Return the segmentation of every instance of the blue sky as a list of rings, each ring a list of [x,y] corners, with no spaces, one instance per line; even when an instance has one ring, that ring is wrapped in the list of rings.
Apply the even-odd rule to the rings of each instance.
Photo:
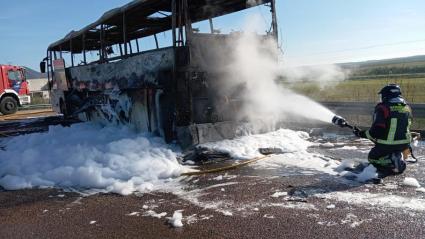
[[[347,1],[335,0],[277,0],[278,14],[281,40],[286,59],[293,64],[300,65],[318,64],[376,59],[425,54],[425,1],[419,0],[351,0]],[[2,11],[0,15],[0,63],[9,63],[28,66],[37,69],[39,61],[44,57],[47,46],[51,43],[61,38],[72,29],[79,29],[96,20],[107,10],[126,4],[130,0],[75,0],[71,1],[63,0],[52,0],[40,1],[28,0],[10,1],[0,0]],[[246,16],[238,19],[233,16],[217,20],[217,28],[238,30]],[[253,9],[248,13],[259,15],[265,22],[269,22],[267,10],[263,9]]]

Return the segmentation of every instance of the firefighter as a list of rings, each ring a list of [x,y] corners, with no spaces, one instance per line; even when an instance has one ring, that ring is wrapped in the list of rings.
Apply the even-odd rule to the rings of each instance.
[[[373,118],[373,122],[371,128],[363,131],[354,126],[353,132],[356,136],[368,139],[375,143],[375,147],[373,147],[369,153],[368,158],[369,163],[373,165],[377,168],[378,172],[385,175],[402,173],[406,168],[406,163],[402,157],[402,153],[410,148],[411,137],[410,128],[412,120],[412,115],[411,108],[403,98],[400,87],[395,84],[389,84],[381,89],[379,93],[382,101],[376,105]]]

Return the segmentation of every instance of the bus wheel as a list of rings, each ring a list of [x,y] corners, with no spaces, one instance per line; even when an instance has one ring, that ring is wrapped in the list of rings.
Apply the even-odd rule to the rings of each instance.
[[[0,112],[5,115],[12,114],[16,113],[18,107],[18,103],[13,97],[7,96],[5,97],[4,97],[0,103]]]

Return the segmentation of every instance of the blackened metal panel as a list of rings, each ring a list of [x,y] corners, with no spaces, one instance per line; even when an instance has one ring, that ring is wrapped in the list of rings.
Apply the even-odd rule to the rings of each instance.
[[[190,44],[190,52],[191,66],[202,69],[204,71],[217,73],[226,71],[225,66],[228,66],[232,61],[232,53],[234,49],[234,44],[236,44],[237,35],[223,35],[215,34],[193,33],[191,37],[189,44]]]
[[[190,90],[192,110],[192,117],[193,123],[212,123],[224,121],[232,121],[238,119],[238,113],[241,107],[241,95],[244,89],[244,85],[235,84],[231,83],[228,78],[229,67],[231,66],[234,60],[233,58],[235,47],[240,36],[239,34],[224,35],[212,34],[193,34],[189,43],[190,49],[190,65],[191,73]]]
[[[147,52],[117,62],[94,65],[89,65],[70,68],[69,71],[70,80],[73,88],[78,90],[82,90],[86,89],[92,91],[99,91],[111,89],[134,89],[148,87],[159,87],[160,83],[160,78],[163,78],[163,72],[171,71],[174,60],[174,52],[172,48],[168,48]]]

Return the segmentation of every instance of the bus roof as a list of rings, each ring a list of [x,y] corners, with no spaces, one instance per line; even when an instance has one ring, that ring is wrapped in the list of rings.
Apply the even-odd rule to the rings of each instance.
[[[84,50],[99,50],[101,47],[100,38],[101,32],[100,25],[104,26],[103,32],[106,46],[123,43],[123,20],[125,15],[125,26],[127,33],[126,39],[129,41],[169,30],[172,28],[171,0],[135,0],[121,7],[113,9],[105,13],[96,21],[78,31],[72,31],[63,38],[53,43],[49,46],[48,50],[53,51],[63,51],[76,53],[80,53]],[[273,0],[187,0],[189,9],[190,18],[194,23],[212,18],[221,16],[259,5],[271,2]]]

